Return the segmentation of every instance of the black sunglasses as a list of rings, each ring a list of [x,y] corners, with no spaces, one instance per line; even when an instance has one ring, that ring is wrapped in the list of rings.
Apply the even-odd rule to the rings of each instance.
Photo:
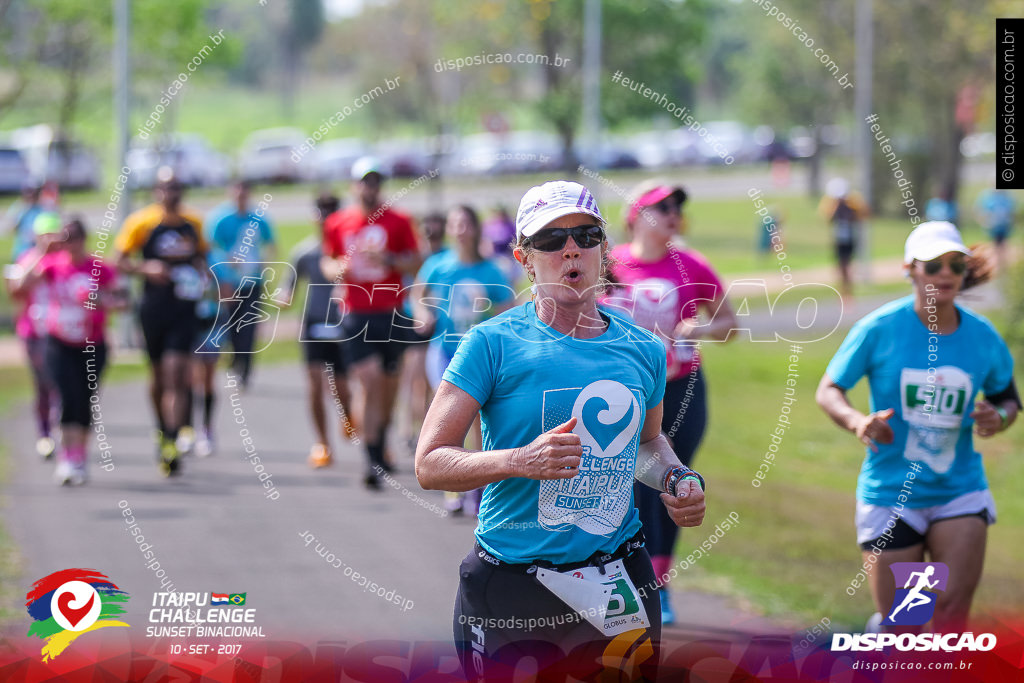
[[[545,229],[525,239],[523,245],[529,244],[539,251],[548,252],[558,251],[564,248],[570,235],[574,240],[577,246],[582,249],[589,249],[599,245],[605,240],[605,233],[603,227],[599,225],[590,224],[574,226],[569,228],[553,228]]]
[[[924,271],[927,275],[936,275],[941,271],[944,263],[940,258],[922,262]],[[967,268],[966,260],[961,259],[956,259],[949,263],[950,269],[954,275],[960,275],[964,274]]]
[[[682,207],[680,203],[667,199],[665,199],[653,204],[649,207],[665,215],[675,214],[680,216]]]

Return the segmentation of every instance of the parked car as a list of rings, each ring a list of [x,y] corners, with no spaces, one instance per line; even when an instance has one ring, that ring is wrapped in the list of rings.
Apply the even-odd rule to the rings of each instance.
[[[60,137],[50,125],[42,124],[14,131],[11,136],[12,143],[19,150],[32,177],[41,181],[54,181],[63,189],[96,189],[100,183],[100,167],[96,155],[86,146],[78,142]]]
[[[704,144],[693,131],[683,128],[668,130],[654,130],[633,134],[626,142],[642,167],[655,169],[669,167],[695,165],[702,162],[704,158],[700,150]]]
[[[485,133],[466,136],[458,147],[457,163],[467,174],[502,174],[546,172],[560,169],[563,164],[563,152],[560,138],[553,134],[541,131],[513,131],[501,134]]]
[[[17,148],[7,145],[0,145],[0,194],[19,193],[22,187],[30,177],[29,169]]]
[[[639,168],[640,164],[628,141],[616,138],[611,138],[594,145],[588,145],[584,143],[578,144],[576,148],[576,157],[578,162],[589,168],[600,169],[626,169]]]
[[[397,139],[382,141],[376,145],[375,154],[380,160],[389,176],[399,178],[417,178],[425,174],[434,168],[434,151],[430,138],[417,138],[415,139]]]
[[[128,152],[127,165],[131,170],[130,183],[133,188],[151,188],[155,184],[157,169],[166,166],[172,168],[177,178],[186,186],[217,187],[226,184],[230,176],[230,165],[228,157],[215,150],[200,134],[178,134],[146,145],[136,142]]]
[[[349,181],[352,166],[354,162],[363,156],[372,154],[372,149],[363,140],[356,138],[325,140],[319,143],[314,150],[311,166],[312,178],[319,182],[338,181]]]
[[[702,136],[697,147],[703,163],[714,165],[724,164],[727,157],[732,156],[735,163],[749,163],[757,160],[759,150],[749,130],[739,122],[731,121],[712,121],[703,124],[708,133],[706,137]]]
[[[277,183],[300,182],[311,177],[316,147],[307,152],[303,148],[307,138],[301,131],[293,128],[277,128],[256,131],[246,139],[239,154],[238,165],[238,175],[245,180],[261,183]]]
[[[752,134],[752,140],[755,146],[755,161],[771,162],[778,160],[791,160],[797,158],[787,141],[781,138],[771,126],[761,125],[755,128]]]

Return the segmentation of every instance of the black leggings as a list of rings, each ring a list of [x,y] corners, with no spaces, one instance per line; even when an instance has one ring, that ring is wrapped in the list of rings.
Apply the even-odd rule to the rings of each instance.
[[[454,632],[456,649],[468,680],[504,680],[522,659],[536,661],[538,674],[572,673],[575,678],[592,681],[602,670],[602,665],[627,673],[617,680],[656,680],[661,630],[660,600],[649,556],[642,546],[624,559],[622,564],[638,591],[651,625],[646,629],[635,629],[613,637],[605,636],[542,585],[533,573],[524,571],[526,565],[493,565],[481,558],[480,546],[476,546],[460,565],[460,583],[455,605]],[[550,680],[564,680],[564,676],[555,676]]]
[[[663,405],[664,409],[662,427],[680,461],[685,465],[690,465],[703,437],[707,422],[706,387],[702,371],[698,368],[693,374],[667,382]],[[647,542],[647,550],[653,556],[671,556],[678,533],[678,527],[670,518],[660,498],[660,493],[643,484],[634,482],[634,503],[637,508]]]
[[[98,388],[99,379],[106,363],[107,351],[105,343],[99,343],[84,347],[69,345],[50,335],[47,341],[46,357],[48,369],[61,397],[62,405],[61,424],[89,427],[91,423],[91,401]]]

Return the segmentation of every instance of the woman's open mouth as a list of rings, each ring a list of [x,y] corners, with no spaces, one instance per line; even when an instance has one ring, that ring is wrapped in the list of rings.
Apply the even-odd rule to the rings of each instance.
[[[583,277],[582,272],[578,269],[573,269],[566,271],[563,275],[563,279],[572,285],[581,281]]]

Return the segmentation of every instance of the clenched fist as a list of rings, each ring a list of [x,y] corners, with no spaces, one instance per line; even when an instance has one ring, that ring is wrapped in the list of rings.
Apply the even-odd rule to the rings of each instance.
[[[529,444],[513,450],[510,461],[515,476],[541,480],[562,479],[574,477],[578,472],[583,450],[579,436],[571,432],[578,420],[574,417],[568,421],[542,434]]]
[[[705,497],[698,481],[690,479],[683,479],[677,485],[677,495],[675,496],[665,493],[660,494],[661,499],[670,517],[677,526],[684,527],[696,527],[702,524],[705,514]]]

